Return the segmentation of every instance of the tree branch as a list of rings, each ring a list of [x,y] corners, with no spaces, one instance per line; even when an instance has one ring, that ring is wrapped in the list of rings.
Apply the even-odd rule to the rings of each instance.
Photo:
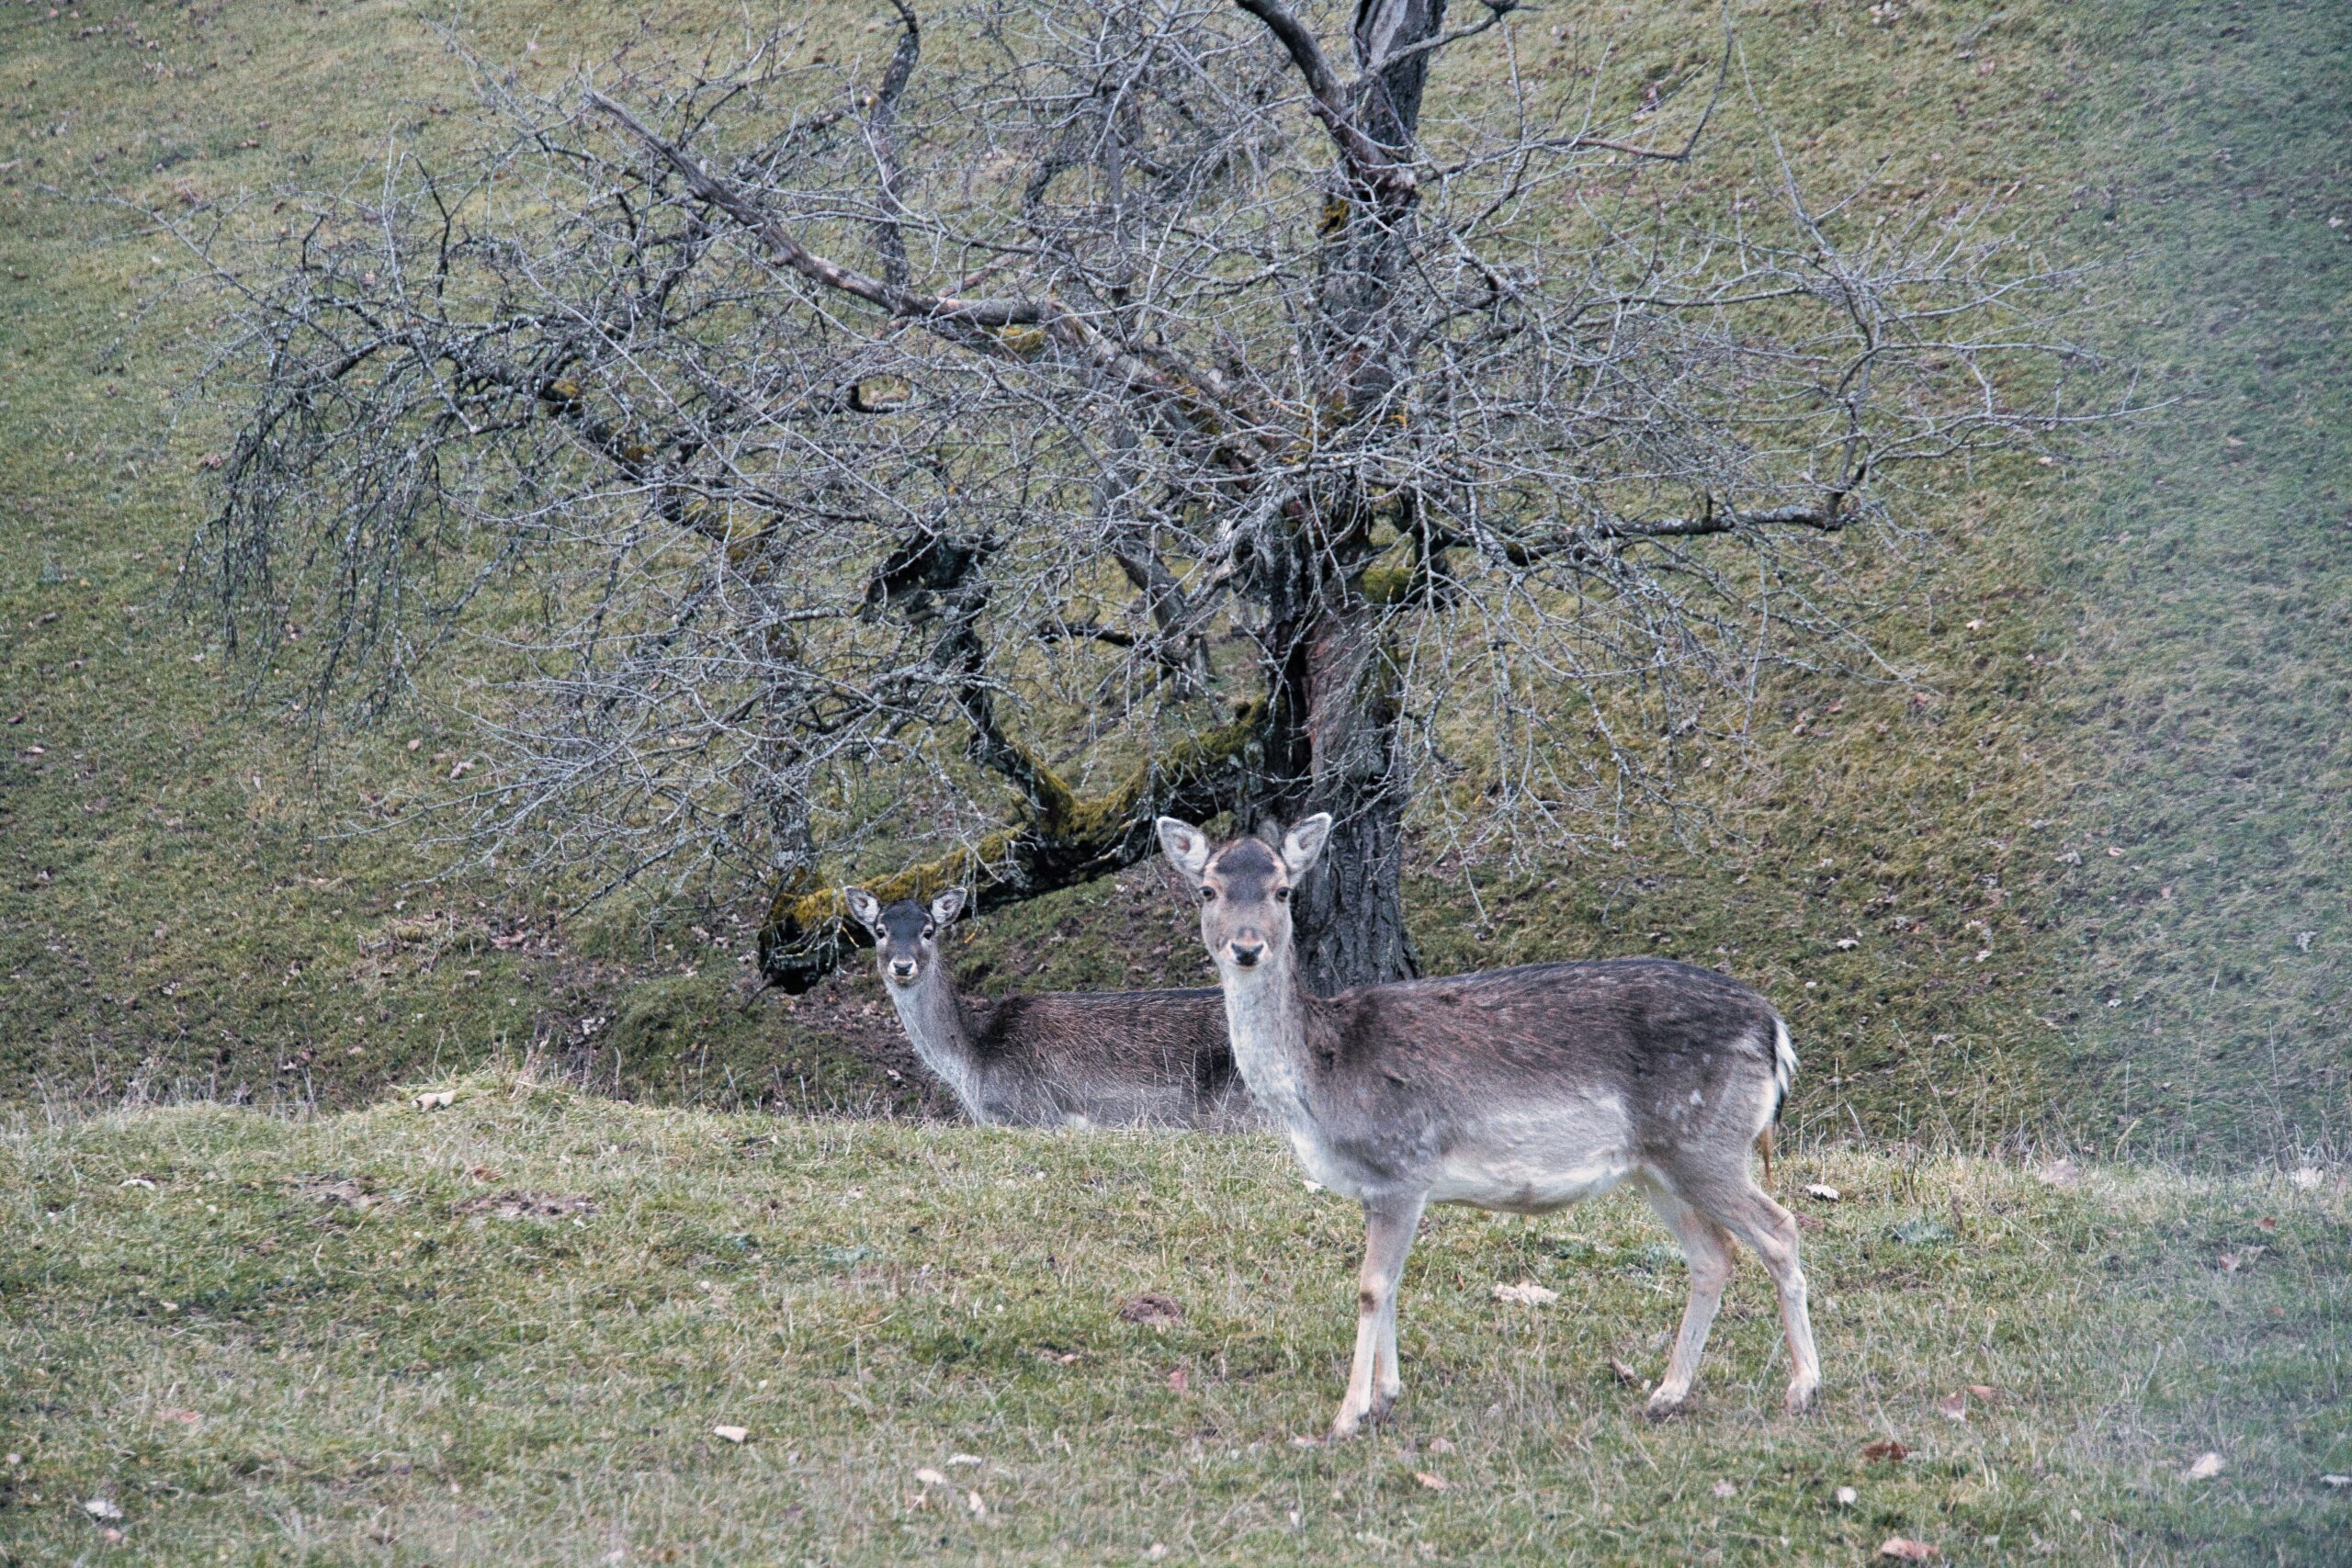
[[[1267,708],[1263,701],[1251,703],[1227,724],[1147,760],[1111,791],[1071,801],[1058,822],[1025,819],[986,834],[969,848],[864,883],[878,899],[927,898],[953,885],[967,886],[981,905],[1019,902],[1064,889],[1136,863],[1155,852],[1150,823],[1159,814],[1212,817],[1230,807],[1250,755],[1261,737]],[[841,963],[849,945],[865,943],[838,889],[810,890],[802,875],[776,890],[759,938],[760,967],[770,982],[795,995],[808,990]]]

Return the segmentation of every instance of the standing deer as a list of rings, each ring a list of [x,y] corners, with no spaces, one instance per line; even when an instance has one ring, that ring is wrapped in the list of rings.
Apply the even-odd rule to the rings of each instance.
[[[1157,824],[1165,854],[1199,891],[1202,936],[1219,970],[1237,1066],[1258,1107],[1283,1129],[1309,1177],[1363,1203],[1367,1231],[1351,1377],[1331,1428],[1338,1438],[1385,1415],[1399,1393],[1395,1293],[1420,1216],[1430,1201],[1521,1213],[1549,1213],[1633,1179],[1679,1240],[1690,1269],[1690,1296],[1666,1375],[1648,1403],[1652,1415],[1668,1415],[1684,1404],[1733,1262],[1733,1235],[1753,1247],[1774,1281],[1793,1371],[1784,1403],[1792,1414],[1807,1406],[1820,1381],[1793,1218],[1750,1180],[1749,1153],[1774,1123],[1797,1066],[1785,1026],[1763,998],[1721,975],[1674,962],[1642,959],[1550,964],[1366,987],[1327,998],[1307,994],[1296,976],[1289,901],[1293,888],[1315,864],[1332,823],[1324,813],[1299,822],[1276,848],[1252,836],[1214,847],[1198,828],[1164,817]]]
[[[959,996],[939,951],[938,937],[963,908],[964,892],[951,888],[926,906],[911,899],[883,906],[864,888],[849,888],[844,893],[853,915],[874,935],[887,991],[919,1056],[948,1086],[976,1122],[1026,1125],[1159,1125],[1227,1128],[1253,1124],[1254,1118],[1233,1061],[1221,995],[1216,987],[1120,993],[1055,993],[1008,997],[995,1003]]]

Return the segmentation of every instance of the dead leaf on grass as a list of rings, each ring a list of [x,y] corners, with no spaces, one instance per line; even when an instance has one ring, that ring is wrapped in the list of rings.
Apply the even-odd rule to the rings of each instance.
[[[1941,1557],[1940,1548],[1924,1542],[1899,1537],[1891,1537],[1881,1545],[1878,1555],[1883,1558],[1906,1562],[1928,1562]]]
[[[731,1444],[740,1445],[745,1442],[751,1434],[747,1428],[740,1426],[721,1424],[714,1426],[711,1429],[713,1435]]]
[[[1813,1183],[1804,1187],[1805,1195],[1825,1202],[1835,1203],[1841,1201],[1843,1196],[1838,1188],[1825,1183]]]
[[[1957,1391],[1939,1401],[1937,1407],[1939,1414],[1949,1420],[1963,1422],[1967,1421],[1967,1396],[1965,1391]]]
[[[915,1479],[923,1485],[945,1485],[949,1483],[949,1479],[944,1472],[931,1467],[917,1468],[914,1473]]]
[[[103,1521],[119,1521],[125,1517],[122,1511],[111,1499],[104,1497],[94,1497],[83,1503],[83,1509],[92,1518]]]
[[[1550,1304],[1558,1301],[1558,1292],[1528,1280],[1523,1280],[1514,1285],[1497,1284],[1492,1287],[1492,1294],[1497,1301],[1534,1306]]]
[[[1431,1438],[1428,1446],[1431,1454],[1450,1454],[1456,1451],[1456,1446],[1448,1438],[1442,1436]]]
[[[164,1407],[158,1412],[160,1418],[191,1427],[201,1425],[202,1417],[198,1412],[181,1407]]]
[[[1736,1495],[1737,1492],[1736,1484],[1727,1480],[1718,1480],[1713,1483],[1712,1492],[1717,1499],[1727,1499]]]
[[[1884,1438],[1864,1445],[1860,1451],[1864,1461],[1875,1462],[1898,1463],[1909,1455],[1910,1450],[1905,1444],[1892,1438]]]
[[[1415,1478],[1422,1486],[1432,1491],[1442,1492],[1451,1490],[1453,1483],[1442,1476],[1430,1472],[1415,1472]]]
[[[1645,1382],[1637,1371],[1623,1360],[1612,1359],[1610,1363],[1611,1371],[1617,1382],[1630,1386],[1639,1386]]]
[[[2224,1467],[2223,1457],[2217,1452],[2208,1451],[2199,1456],[2183,1472],[2183,1479],[2192,1481],[2210,1479],[2220,1474]]]
[[[419,1110],[425,1111],[447,1108],[453,1105],[457,1097],[454,1091],[445,1090],[424,1093],[415,1097],[414,1103]]]

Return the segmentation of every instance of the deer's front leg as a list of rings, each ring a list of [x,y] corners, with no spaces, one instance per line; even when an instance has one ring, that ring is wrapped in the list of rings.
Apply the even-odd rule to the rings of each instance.
[[[1393,1335],[1396,1292],[1424,1204],[1426,1195],[1415,1194],[1408,1198],[1365,1202],[1367,1247],[1360,1276],[1359,1319],[1348,1391],[1331,1426],[1332,1438],[1351,1437],[1368,1416],[1383,1416],[1402,1387],[1396,1371],[1393,1338],[1385,1338],[1386,1368],[1382,1367],[1385,1337]]]

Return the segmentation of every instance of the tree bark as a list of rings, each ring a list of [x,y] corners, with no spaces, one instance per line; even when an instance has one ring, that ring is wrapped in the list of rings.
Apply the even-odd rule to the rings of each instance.
[[[1361,583],[1374,503],[1352,493],[1311,501],[1290,509],[1291,544],[1281,561],[1265,563],[1273,632],[1268,643],[1272,703],[1261,805],[1285,822],[1320,809],[1335,820],[1321,868],[1295,896],[1294,914],[1304,982],[1319,994],[1413,976],[1419,972],[1401,899],[1405,809],[1411,796],[1400,743],[1401,677],[1375,604]],[[1389,404],[1405,367],[1395,299],[1414,220],[1415,187],[1410,181],[1383,178],[1343,155],[1333,168],[1325,215],[1315,344],[1321,356],[1325,403],[1338,413],[1329,439],[1376,444],[1392,423]],[[1360,78],[1347,96],[1346,117],[1388,165],[1408,166],[1414,158],[1422,95],[1433,51],[1415,48],[1441,35],[1447,0],[1358,0],[1351,36]]]

